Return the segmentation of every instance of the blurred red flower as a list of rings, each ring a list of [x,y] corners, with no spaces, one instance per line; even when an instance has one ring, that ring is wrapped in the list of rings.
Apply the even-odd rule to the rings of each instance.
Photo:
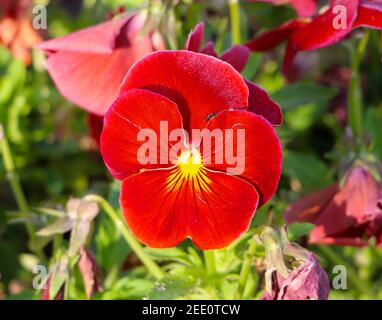
[[[283,71],[286,75],[290,74],[292,64],[296,55],[300,51],[306,51],[321,48],[335,44],[343,39],[353,30],[360,27],[364,27],[382,30],[382,0],[331,0],[330,5],[324,12],[313,18],[297,18],[287,22],[276,28],[259,35],[247,43],[247,47],[254,51],[264,51],[271,50],[287,40],[287,44],[283,66]]]
[[[382,187],[381,182],[376,180],[366,167],[360,166],[355,166],[348,171],[343,187],[337,183],[327,188],[302,198],[291,204],[286,211],[285,216],[288,223],[299,222],[309,222],[314,223],[316,227],[311,231],[309,241],[312,243],[318,243],[342,245],[361,246],[366,245],[368,240],[372,237],[375,237],[378,244],[382,244]]]
[[[277,126],[282,124],[282,113],[279,105],[271,99],[266,91],[254,83],[246,79],[245,80],[249,90],[248,106],[248,110],[262,116],[268,120],[271,124]],[[203,53],[211,56],[218,57],[217,53],[215,51],[213,42],[209,41],[204,48],[201,48],[204,32],[204,23],[200,23],[195,26],[194,31],[190,32],[185,47],[186,50]],[[234,46],[225,51],[219,58],[224,61],[230,64],[239,72],[243,71],[249,59],[249,49],[242,45],[234,45]]]
[[[150,247],[173,247],[189,236],[202,250],[225,247],[247,230],[258,205],[266,202],[275,193],[281,172],[282,151],[279,140],[271,124],[263,118],[248,111],[248,88],[243,78],[232,66],[208,55],[182,50],[178,51],[160,51],[149,54],[136,63],[129,71],[121,88],[120,95],[105,115],[103,131],[101,137],[101,153],[106,164],[113,176],[122,181],[120,204],[127,223],[136,237]],[[202,129],[203,135],[197,138],[193,136],[185,150],[174,155],[175,162],[166,164],[141,164],[136,157],[142,143],[137,142],[137,135],[142,128],[149,128],[151,132],[160,134],[162,121],[167,122],[169,131],[182,128],[191,134],[191,129]],[[245,130],[244,152],[240,155],[245,157],[245,169],[240,175],[230,175],[225,172],[234,166],[225,161],[219,165],[212,161],[206,164],[203,160],[209,151],[202,148],[206,130],[241,129]],[[160,147],[152,157],[157,158],[168,154],[171,143],[159,139],[157,143]],[[215,157],[216,149],[208,156]]]
[[[163,45],[161,40],[153,32],[144,36],[139,35],[145,19],[140,15],[129,15],[121,18],[112,20],[78,31],[66,36],[44,42],[38,46],[45,51],[48,56],[46,63],[47,68],[61,94],[69,100],[95,115],[103,116],[117,96],[120,85],[128,70],[137,60],[156,49],[161,49]]]
[[[317,10],[317,0],[250,0],[248,1],[257,2],[264,2],[271,3],[277,5],[281,5],[288,4],[292,5],[295,10],[297,11],[298,15],[302,17],[311,16],[315,14]]]
[[[9,48],[15,58],[22,60],[26,64],[30,64],[32,60],[31,53],[33,46],[41,42],[42,38],[38,32],[33,28],[28,12],[31,10],[32,0],[0,0],[0,44],[2,44]]]

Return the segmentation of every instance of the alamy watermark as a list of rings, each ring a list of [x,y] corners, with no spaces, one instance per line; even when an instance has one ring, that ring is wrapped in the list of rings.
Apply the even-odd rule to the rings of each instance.
[[[33,28],[37,30],[46,30],[47,28],[47,10],[45,6],[41,5],[37,5],[33,7],[32,11],[33,15],[33,19],[32,24]]]
[[[169,126],[167,121],[160,121],[159,137],[155,130],[147,128],[139,130],[137,136],[137,142],[141,144],[137,151],[137,160],[141,165],[154,164],[161,164],[165,165],[170,164],[211,165],[227,165],[226,172],[231,175],[241,175],[245,170],[245,164],[246,156],[245,151],[246,141],[245,129],[240,128],[236,129],[222,129],[216,128],[212,130],[206,129],[192,129],[191,134],[192,139],[190,139],[188,134],[184,129],[176,128],[169,131]]]

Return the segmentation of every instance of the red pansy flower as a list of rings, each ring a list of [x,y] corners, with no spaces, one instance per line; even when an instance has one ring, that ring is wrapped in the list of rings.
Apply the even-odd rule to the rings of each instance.
[[[266,202],[275,193],[281,172],[282,153],[279,140],[271,124],[262,117],[248,111],[248,88],[242,77],[231,65],[208,55],[183,50],[179,51],[160,51],[149,54],[136,63],[129,71],[121,88],[121,93],[104,117],[104,129],[101,136],[101,153],[106,164],[113,176],[122,181],[120,204],[127,223],[136,237],[150,247],[173,247],[189,236],[200,249],[211,249],[225,247],[247,230],[258,205]],[[203,149],[207,130],[228,130],[231,134],[214,140],[214,145],[228,140],[237,141],[238,129],[245,129],[245,140],[240,144],[243,148],[238,155],[246,161],[242,172],[236,176],[226,173],[235,166],[225,160],[221,163],[216,161],[204,162],[209,157],[213,160],[217,155],[217,148]],[[171,162],[159,165],[158,160],[168,156],[170,150],[174,145],[161,135],[163,120],[167,125],[167,131],[184,128],[190,135],[193,129],[201,129],[202,135],[198,137],[193,135],[190,141],[181,152],[170,155]],[[136,140],[142,129],[160,136],[155,154],[149,154],[151,160],[146,164],[139,163],[137,155],[143,143]],[[240,150],[236,142],[231,149]]]
[[[270,98],[266,91],[254,83],[246,79],[245,80],[249,90],[248,105],[248,110],[264,117],[272,124],[276,126],[282,124],[282,114],[280,106]],[[201,48],[204,32],[204,23],[200,23],[195,26],[194,31],[190,32],[185,47],[186,50],[203,53],[211,56],[218,57],[218,55],[214,49],[214,44],[210,41],[206,44],[204,48]],[[220,57],[220,59],[230,64],[240,73],[245,67],[249,58],[249,51],[245,46],[239,45],[234,45],[234,46],[225,51]]]
[[[318,243],[342,245],[361,246],[366,245],[368,240],[372,237],[376,238],[378,244],[382,244],[382,186],[364,166],[355,166],[349,170],[343,187],[337,183],[329,187],[298,200],[290,205],[286,211],[286,219],[288,223],[302,221],[314,223],[317,226],[311,231],[309,239],[311,243]]]
[[[39,44],[42,40],[40,35],[32,26],[28,12],[31,10],[32,0],[0,0],[0,44],[2,44],[9,48],[15,58],[20,59],[26,64],[30,64],[32,60],[31,54],[30,52],[34,45]]]
[[[296,10],[299,16],[304,17],[311,16],[315,14],[317,10],[317,5],[316,0],[251,0],[249,1],[256,2],[264,2],[271,3],[276,5],[280,5],[289,4]]]
[[[126,73],[135,62],[158,47],[162,48],[161,40],[154,42],[154,34],[149,34],[140,38],[139,33],[144,23],[144,18],[140,15],[129,15],[122,18],[112,20],[81,30],[60,38],[49,40],[38,46],[48,54],[46,66],[58,89],[64,97],[88,111],[97,115],[103,116],[117,96],[120,85]]]
[[[275,48],[283,42],[287,40],[287,45],[284,60],[283,70],[286,75],[290,74],[292,62],[299,51],[306,51],[321,48],[335,44],[345,38],[350,32],[359,27],[365,27],[382,30],[382,0],[331,0],[330,5],[324,12],[313,18],[299,18],[289,21],[274,29],[259,35],[247,43],[247,47],[254,51],[265,51]]]

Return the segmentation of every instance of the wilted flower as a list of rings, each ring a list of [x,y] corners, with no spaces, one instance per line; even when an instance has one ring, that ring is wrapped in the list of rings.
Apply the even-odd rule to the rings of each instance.
[[[280,142],[271,124],[262,117],[248,111],[248,88],[243,78],[231,65],[208,55],[182,50],[178,51],[160,51],[149,54],[134,65],[129,71],[122,86],[120,95],[105,115],[104,128],[101,137],[101,153],[106,164],[113,176],[122,181],[120,204],[128,225],[139,240],[151,247],[172,247],[189,237],[202,249],[220,248],[228,245],[247,229],[258,205],[267,202],[276,190],[281,172],[282,155]],[[240,154],[245,160],[244,172],[235,176],[225,173],[234,166],[226,162],[203,162],[208,155],[212,158],[217,155],[211,150],[200,150],[206,135],[192,137],[181,152],[167,158],[173,142],[155,138],[156,146],[151,159],[158,160],[164,155],[169,161],[165,164],[153,160],[143,164],[137,159],[138,151],[143,143],[136,140],[141,128],[147,128],[158,137],[161,133],[161,122],[167,123],[169,132],[176,129],[181,131],[180,141],[186,141],[182,128],[190,134],[193,130],[235,130],[231,136],[236,136],[238,128],[245,130],[245,138],[242,142],[243,150]]]
[[[20,59],[26,64],[30,64],[32,60],[30,52],[34,45],[41,43],[42,39],[38,32],[32,27],[32,25],[29,12],[31,12],[32,0],[0,0],[0,44],[2,44],[9,48],[15,58]]]
[[[283,70],[286,75],[290,73],[292,64],[296,55],[300,51],[307,51],[325,47],[336,44],[347,36],[353,30],[360,27],[364,27],[382,30],[382,2],[373,0],[332,0],[328,8],[322,13],[312,18],[297,18],[287,22],[276,28],[259,35],[247,43],[248,48],[254,51],[264,51],[271,50],[287,40],[287,45],[284,60]]]
[[[101,287],[99,279],[101,273],[101,269],[97,263],[95,258],[91,251],[90,251],[83,246],[82,245],[79,252],[80,258],[78,262],[78,267],[81,273],[84,285],[87,298],[90,299],[93,297],[94,293],[101,290]]]
[[[288,223],[297,222],[309,222],[314,223],[316,227],[311,231],[309,239],[310,243],[320,243],[341,245],[364,246],[370,238],[374,237],[379,245],[382,243],[382,187],[381,182],[376,179],[365,166],[357,165],[349,170],[345,178],[345,183],[341,186],[338,182],[327,188],[302,198],[291,204],[286,211],[285,216]]]
[[[219,58],[215,51],[213,42],[209,41],[203,48],[201,48],[204,32],[204,23],[198,23],[188,37],[185,47],[186,50],[198,52],[218,58],[230,64],[239,72],[243,71],[249,59],[249,51],[244,45],[236,45],[226,50]],[[246,79],[245,82],[247,84],[249,92],[248,101],[248,110],[262,116],[266,119],[274,126],[281,125],[282,121],[282,114],[280,106],[276,102],[271,99],[266,91],[254,83]]]
[[[330,288],[328,276],[325,271],[320,265],[314,254],[296,244],[290,242],[284,237],[280,239],[276,233],[268,227],[261,237],[264,243],[266,251],[266,261],[267,265],[266,278],[266,290],[262,298],[264,300],[327,300]]]
[[[51,236],[57,234],[62,234],[71,231],[69,250],[68,254],[71,257],[78,253],[80,248],[85,242],[90,231],[91,223],[98,213],[99,211],[97,204],[93,202],[73,198],[68,201],[67,206],[67,211],[64,213],[57,211],[60,215],[57,220],[37,232],[37,235],[45,237]]]

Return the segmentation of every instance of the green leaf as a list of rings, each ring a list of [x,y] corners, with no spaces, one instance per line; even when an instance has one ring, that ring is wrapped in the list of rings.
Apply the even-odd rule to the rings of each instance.
[[[313,155],[312,154],[308,154],[290,151],[284,151],[284,155],[283,172],[287,175],[294,179],[298,180],[305,192],[313,191],[321,188],[321,187],[329,185],[332,181],[330,172],[324,162]]]
[[[381,127],[382,119],[382,106],[381,106],[377,108],[370,108],[367,110],[365,122],[365,129],[367,133],[371,135],[372,139],[372,147],[373,151],[377,153],[380,159],[382,160],[382,125]]]
[[[67,283],[69,279],[69,260],[67,256],[63,256],[57,264],[52,267],[51,274],[51,282],[49,290],[49,298],[50,296],[53,300],[57,295],[65,283]]]
[[[280,104],[285,112],[286,111],[298,107],[313,104],[326,104],[336,95],[337,91],[335,88],[331,87],[322,86],[312,83],[299,82],[284,87],[276,92],[272,94],[272,98]]]
[[[315,228],[314,224],[308,223],[293,223],[288,225],[288,237],[290,241],[295,241],[299,239],[299,238],[308,234],[309,234],[309,232]]]
[[[110,289],[106,291],[98,297],[99,299],[108,300],[114,300],[141,299],[147,296],[148,292],[152,289],[153,285],[153,281],[146,279],[136,279],[129,277],[125,277],[118,280]]]
[[[170,276],[165,278],[155,283],[153,289],[148,293],[148,298],[154,300],[171,300],[175,299],[180,298],[185,295],[191,293],[196,287],[196,281],[194,277],[185,275],[181,277],[177,276]]]
[[[160,249],[150,248],[146,247],[145,250],[149,255],[155,259],[163,261],[175,261],[189,265],[190,265],[190,262],[188,256],[185,252],[178,248],[174,248]]]

